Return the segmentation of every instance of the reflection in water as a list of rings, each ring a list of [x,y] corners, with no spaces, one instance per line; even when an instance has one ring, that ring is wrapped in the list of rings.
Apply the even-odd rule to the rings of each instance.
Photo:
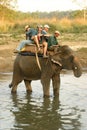
[[[20,128],[34,130],[43,130],[44,128],[44,130],[59,129],[57,128],[61,125],[60,118],[60,114],[57,113],[56,109],[60,108],[59,107],[59,105],[58,100],[56,105],[54,109],[54,106],[55,102],[50,102],[50,100],[49,99],[41,100],[41,98],[39,102],[39,99],[35,99],[37,100],[30,98],[32,97],[26,96],[26,101],[25,103],[20,101],[18,101],[17,97],[14,97],[13,95],[14,107],[15,105],[17,110],[18,108],[18,111],[13,111],[13,112],[15,116],[16,123],[14,127],[16,128]]]
[[[84,75],[84,76],[78,79],[74,78],[72,75],[68,74],[69,75],[63,74],[61,76],[61,80],[62,80],[60,92],[60,99],[51,97],[49,98],[42,98],[42,87],[39,85],[41,85],[39,81],[37,81],[37,85],[36,84],[36,82],[33,83],[33,88],[34,92],[30,95],[27,95],[23,83],[20,85],[18,89],[19,89],[18,93],[16,94],[11,95],[10,90],[10,88],[8,88],[9,81],[8,79],[11,79],[11,75],[8,75],[7,77],[7,82],[6,80],[6,76],[0,79],[0,126],[0,130],[54,130],[87,130],[86,120],[87,110],[86,100],[87,94],[87,90],[86,86],[85,79],[87,75],[85,72]],[[52,88],[51,90],[51,96],[52,94]],[[37,86],[39,86],[37,89],[36,85]],[[84,87],[83,85],[84,83]]]
[[[70,108],[62,106],[57,98],[55,98],[52,100],[51,100],[47,98],[43,100],[36,99],[32,99],[31,96],[26,95],[26,98],[25,96],[24,101],[20,100],[19,99],[16,95],[13,95],[12,98],[13,98],[14,106],[14,110],[12,110],[12,111],[15,116],[15,121],[14,129],[17,128],[15,129],[19,128],[25,130],[54,130],[52,129],[57,130],[60,128],[60,130],[66,130],[64,129],[74,130],[74,127],[77,130],[79,130],[80,124],[79,120],[80,116],[79,110],[75,108]]]

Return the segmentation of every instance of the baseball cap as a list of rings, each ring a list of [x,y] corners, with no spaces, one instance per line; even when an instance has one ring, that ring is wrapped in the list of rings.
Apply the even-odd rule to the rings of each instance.
[[[45,24],[47,25],[44,25],[44,28],[50,28],[49,25]]]

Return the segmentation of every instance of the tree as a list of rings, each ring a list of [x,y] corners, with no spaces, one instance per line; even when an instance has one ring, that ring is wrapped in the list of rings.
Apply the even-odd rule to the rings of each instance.
[[[17,0],[0,0],[0,5],[5,6],[3,7],[11,8],[12,9],[16,7]]]
[[[83,15],[84,18],[84,22],[86,20],[86,16],[87,6],[87,0],[71,0],[76,3],[82,8],[84,12],[84,17]]]
[[[12,19],[14,17],[15,13],[13,9],[16,9],[16,6],[17,0],[0,0],[0,21],[4,20],[3,21],[6,19]]]

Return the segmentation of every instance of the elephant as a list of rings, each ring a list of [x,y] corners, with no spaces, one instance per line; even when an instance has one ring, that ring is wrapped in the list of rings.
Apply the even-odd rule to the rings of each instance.
[[[53,54],[49,54],[49,56],[48,58],[44,58],[40,56],[38,56],[38,58],[41,69],[39,67],[37,62],[36,57],[35,55],[29,56],[31,55],[26,55],[26,56],[21,54],[17,54],[16,58],[14,62],[13,70],[13,74],[12,81],[9,85],[10,89],[12,87],[11,91],[12,93],[16,93],[17,91],[17,85],[24,80],[25,85],[26,87],[26,91],[31,94],[32,90],[31,84],[32,80],[41,80],[41,83],[43,87],[43,96],[45,97],[49,97],[50,95],[49,88],[50,90],[50,82],[52,79],[53,93],[54,97],[57,96],[59,96],[60,82],[60,74],[62,69],[72,70],[75,77],[80,77],[82,74],[82,68],[80,63],[79,60],[74,52],[69,46],[65,45],[62,46],[58,47],[57,47]]]

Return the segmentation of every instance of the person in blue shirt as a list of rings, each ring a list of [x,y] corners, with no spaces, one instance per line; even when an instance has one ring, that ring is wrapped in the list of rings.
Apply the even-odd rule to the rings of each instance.
[[[39,43],[37,35],[38,33],[38,29],[31,28],[27,25],[25,28],[26,34],[26,40],[21,41],[21,42],[16,49],[19,53],[25,45],[34,44],[35,43],[38,49],[39,52],[40,48]],[[38,27],[36,28],[40,28],[42,27]]]

